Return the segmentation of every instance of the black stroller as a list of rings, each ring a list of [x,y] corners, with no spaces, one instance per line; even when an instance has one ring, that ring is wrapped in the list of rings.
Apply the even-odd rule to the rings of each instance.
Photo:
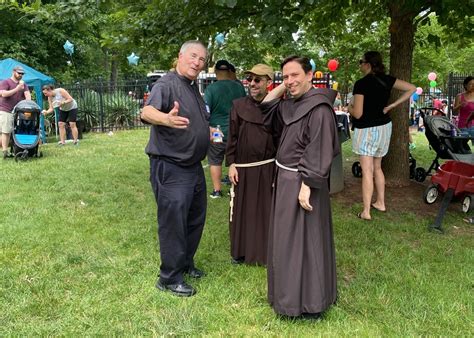
[[[34,101],[28,100],[22,100],[13,108],[14,120],[14,129],[12,135],[12,142],[11,153],[14,154],[16,161],[21,160],[26,160],[30,157],[42,157],[42,153],[39,149],[40,137],[40,117],[41,111],[39,106]]]
[[[461,135],[461,132],[443,113],[435,115],[438,110],[434,108],[421,108],[420,113],[424,121],[425,130],[425,134],[428,140],[431,149],[432,149],[436,152],[436,156],[429,168],[426,170],[421,167],[415,168],[415,180],[419,182],[423,182],[427,176],[430,176],[432,171],[437,171],[440,166],[439,159],[451,159],[457,161],[474,164],[474,155],[465,139],[456,139],[453,135]]]
[[[361,161],[357,161],[352,164],[352,166],[351,170],[354,177],[358,177],[358,178],[362,177],[362,168],[360,162]],[[415,177],[416,159],[409,152],[409,159],[410,179],[414,179]]]

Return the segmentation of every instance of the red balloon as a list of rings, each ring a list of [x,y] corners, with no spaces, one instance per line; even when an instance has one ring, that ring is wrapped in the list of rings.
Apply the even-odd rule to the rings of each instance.
[[[339,65],[337,60],[336,59],[332,59],[328,61],[328,65],[327,65],[329,70],[332,71],[336,71],[338,67],[338,65]]]

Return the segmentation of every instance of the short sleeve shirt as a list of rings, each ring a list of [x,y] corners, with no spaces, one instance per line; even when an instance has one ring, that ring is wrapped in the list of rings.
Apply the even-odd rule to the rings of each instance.
[[[25,92],[28,92],[29,90],[28,86],[25,84],[23,91],[19,91],[11,96],[7,97],[0,97],[0,111],[12,112],[16,104],[21,101],[25,99]],[[17,83],[10,78],[7,79],[0,82],[0,91],[6,90],[7,91],[11,90],[17,87],[18,83]]]
[[[364,95],[363,110],[363,115],[358,119],[353,119],[353,126],[356,128],[366,128],[383,125],[391,122],[390,114],[386,114],[382,111],[387,104],[390,96],[391,90],[396,80],[396,78],[392,76],[383,74],[369,74],[355,82],[353,94]]]
[[[229,118],[233,100],[247,96],[244,87],[238,82],[234,80],[220,80],[208,86],[205,92],[205,100],[210,112],[210,126],[215,127],[219,125],[224,135],[225,140],[227,137],[229,122]]]
[[[154,86],[145,105],[150,105],[162,112],[167,113],[173,109],[175,100],[179,103],[179,110],[178,115],[189,119],[189,126],[185,129],[177,129],[164,126],[155,125],[151,126],[150,133],[150,138],[145,150],[148,155],[153,155],[162,157],[171,162],[183,166],[190,166],[200,162],[205,158],[210,143],[209,120],[209,116],[196,82],[188,79],[174,72],[170,72],[158,80]]]

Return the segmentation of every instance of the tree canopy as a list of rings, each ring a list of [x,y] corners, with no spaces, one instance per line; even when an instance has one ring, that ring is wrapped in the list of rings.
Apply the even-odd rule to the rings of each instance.
[[[0,2],[1,37],[0,42],[0,57],[14,57],[62,81],[101,76],[115,79],[119,76],[142,74],[154,69],[169,69],[176,55],[180,44],[186,40],[197,39],[209,44],[211,63],[220,58],[227,58],[242,70],[258,62],[266,62],[277,68],[281,59],[290,54],[307,55],[315,60],[318,70],[326,71],[327,59],[337,58],[341,65],[334,75],[344,91],[349,92],[353,82],[359,77],[357,61],[366,50],[380,50],[390,67],[390,73],[398,78],[426,87],[426,76],[429,71],[437,71],[441,85],[449,71],[467,72],[472,70],[474,58],[473,30],[474,24],[474,2],[453,0],[402,0],[398,1],[380,0],[363,1],[355,0],[169,0],[146,0],[139,1],[121,0],[17,1],[12,0]],[[388,176],[397,184],[406,184],[408,180],[408,162],[396,160],[408,156],[407,144],[408,138],[407,105],[392,113],[395,125],[392,149],[387,162],[391,164]],[[66,40],[73,42],[77,51],[70,57],[65,54],[62,46]],[[125,57],[133,52],[141,57],[138,66],[129,66]],[[214,37],[219,33],[226,37],[223,45],[216,43]]]

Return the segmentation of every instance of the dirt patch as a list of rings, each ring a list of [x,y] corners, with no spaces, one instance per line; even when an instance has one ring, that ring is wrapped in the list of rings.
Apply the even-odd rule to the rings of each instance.
[[[440,208],[443,195],[441,194],[438,199],[434,204],[429,205],[424,202],[423,194],[425,190],[430,184],[430,177],[426,178],[425,182],[421,183],[411,180],[409,185],[405,187],[386,187],[386,206],[388,211],[392,213],[410,212],[422,218],[435,218]],[[344,167],[344,190],[331,196],[332,198],[344,205],[350,206],[356,203],[362,204],[361,182],[361,178],[357,178],[353,176],[351,170],[352,162],[345,160]],[[460,219],[466,215],[460,211],[462,202],[458,199],[453,199],[448,207],[448,211],[458,212]]]

